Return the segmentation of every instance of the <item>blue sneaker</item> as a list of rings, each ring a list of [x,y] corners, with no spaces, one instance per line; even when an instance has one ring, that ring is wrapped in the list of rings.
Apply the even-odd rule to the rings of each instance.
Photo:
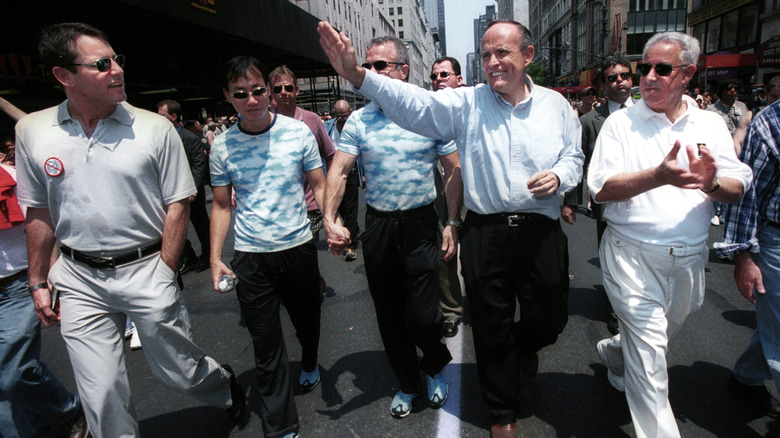
[[[302,370],[300,375],[299,382],[299,386],[302,391],[308,392],[314,389],[320,382],[319,366],[317,365],[314,370],[310,372],[306,372]]]
[[[440,408],[445,403],[448,392],[448,386],[444,379],[443,371],[441,371],[432,377],[426,374],[425,373],[428,388],[427,392],[429,403],[432,408]]]
[[[403,418],[409,415],[411,411],[412,406],[412,402],[416,394],[409,394],[399,390],[393,399],[391,403],[391,415],[396,418]]]
[[[285,435],[281,438],[300,438],[300,434],[299,436],[298,432],[292,432],[290,433]]]

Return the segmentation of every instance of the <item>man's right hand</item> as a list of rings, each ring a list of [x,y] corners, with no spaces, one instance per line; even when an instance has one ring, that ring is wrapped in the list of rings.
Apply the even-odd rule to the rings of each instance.
[[[765,294],[765,289],[763,283],[762,274],[752,257],[750,251],[742,251],[735,258],[735,266],[734,275],[736,283],[741,294],[752,304],[756,304],[754,290],[760,294]]]
[[[342,32],[337,32],[328,22],[320,21],[317,30],[320,36],[319,43],[328,57],[331,64],[338,74],[345,78],[357,88],[361,86],[365,77],[365,70],[357,64],[357,60],[354,48],[348,37]]]
[[[211,266],[212,282],[214,290],[220,293],[226,293],[230,291],[224,292],[219,289],[218,285],[220,277],[224,275],[227,275],[234,278],[236,277],[235,273],[226,266],[221,260],[215,261],[212,260],[210,264]]]
[[[56,306],[55,310],[51,310],[51,290],[48,288],[41,288],[32,292],[32,296],[37,317],[38,317],[44,326],[49,327],[57,324],[60,320],[60,314],[59,305]]]
[[[346,249],[351,242],[351,238],[349,230],[342,225],[341,221],[338,218],[333,222],[324,219],[324,226],[326,233],[327,242],[333,255],[341,255]]]

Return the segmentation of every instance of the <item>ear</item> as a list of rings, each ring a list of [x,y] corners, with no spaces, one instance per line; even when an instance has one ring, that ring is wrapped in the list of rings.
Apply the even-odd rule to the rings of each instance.
[[[534,54],[535,54],[535,50],[533,46],[531,45],[530,44],[524,52],[525,60],[525,67],[528,67],[533,60]]]
[[[403,79],[404,81],[408,81],[409,70],[409,66],[406,64],[405,64],[401,67],[401,71],[403,75]]]
[[[697,66],[693,64],[689,64],[689,65],[685,67],[684,74],[683,83],[686,84],[692,79],[695,74],[697,70]]]
[[[457,83],[459,87],[462,86],[463,81],[463,77],[461,75],[457,75]]]
[[[226,100],[229,102],[230,102],[231,97],[228,91],[229,90],[222,88]]]
[[[298,96],[299,94],[299,89],[296,83],[294,86],[294,96]]]
[[[66,68],[57,66],[52,68],[52,74],[64,87],[68,88],[73,87],[75,74]]]

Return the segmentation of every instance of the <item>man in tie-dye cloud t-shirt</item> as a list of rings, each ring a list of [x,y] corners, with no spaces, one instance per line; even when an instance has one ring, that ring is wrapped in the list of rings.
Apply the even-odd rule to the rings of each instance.
[[[312,390],[320,381],[317,360],[317,352],[320,333],[320,312],[319,273],[316,250],[309,227],[304,196],[304,174],[312,187],[317,205],[322,205],[325,179],[315,137],[303,122],[268,112],[267,71],[255,58],[237,57],[227,62],[225,96],[241,116],[241,121],[216,138],[211,148],[210,165],[213,194],[210,261],[214,288],[218,290],[220,275],[238,277],[236,292],[247,327],[253,340],[260,395],[262,400],[261,416],[264,436],[297,437],[299,422],[289,376],[288,360],[279,318],[280,302],[285,305],[302,346],[300,390]],[[235,228],[235,251],[230,270],[220,259],[231,220],[231,185],[235,192],[236,211]]]
[[[354,238],[337,218],[337,209],[343,197],[347,177],[359,155],[362,162],[367,185],[365,230],[361,237],[366,273],[385,350],[400,387],[390,406],[391,415],[400,419],[411,413],[412,399],[420,390],[419,370],[424,371],[427,383],[427,396],[430,406],[437,408],[443,405],[447,396],[447,389],[442,370],[451,359],[448,349],[441,341],[442,315],[438,300],[438,218],[433,206],[436,195],[434,180],[437,160],[441,161],[445,171],[447,203],[450,207],[448,225],[443,233],[442,246],[446,260],[454,256],[457,243],[457,215],[462,195],[458,154],[454,142],[442,142],[406,131],[385,117],[380,108],[372,103],[352,114],[345,124],[329,174],[324,221],[329,243],[334,254],[341,253]],[[404,43],[394,37],[379,37],[370,43],[366,53],[366,66],[392,78],[406,80],[409,73],[408,56]],[[418,362],[416,347],[424,353]]]

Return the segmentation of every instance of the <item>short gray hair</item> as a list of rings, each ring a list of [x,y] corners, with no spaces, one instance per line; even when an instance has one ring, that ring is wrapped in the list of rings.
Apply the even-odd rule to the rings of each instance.
[[[681,63],[689,65],[696,65],[701,51],[699,41],[693,36],[678,32],[664,32],[653,35],[647,42],[644,47],[642,57],[644,60],[649,49],[656,44],[661,42],[676,43],[681,47],[680,59]]]
[[[394,62],[402,62],[408,65],[409,63],[409,55],[405,43],[396,37],[391,35],[377,37],[370,41],[367,47],[369,49],[375,46],[388,44],[394,46],[397,58],[396,60],[391,60]]]

